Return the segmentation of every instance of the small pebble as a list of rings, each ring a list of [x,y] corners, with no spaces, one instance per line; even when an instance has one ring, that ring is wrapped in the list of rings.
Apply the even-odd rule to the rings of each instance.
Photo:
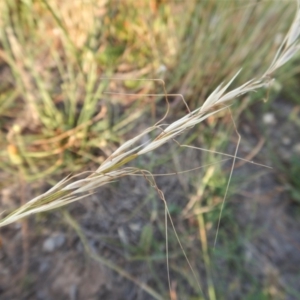
[[[296,143],[298,144],[294,145],[293,150],[294,153],[300,155],[300,143]]]
[[[130,222],[129,227],[131,230],[131,231],[135,232],[139,232],[141,229],[141,224],[137,223],[131,223]]]
[[[156,72],[159,73],[165,73],[167,71],[167,67],[166,66],[162,64],[162,65],[159,66]]]
[[[263,122],[267,125],[272,125],[276,124],[276,119],[274,114],[272,113],[265,113],[263,116]]]
[[[128,238],[125,231],[123,227],[119,227],[118,230],[118,234],[121,241],[124,245],[128,245],[129,243]]]
[[[43,250],[46,252],[52,252],[61,247],[65,242],[65,237],[64,235],[60,233],[60,234],[53,235],[49,237],[44,241],[43,246]]]
[[[78,289],[77,285],[73,284],[70,286],[69,293],[69,298],[70,300],[74,300],[78,299],[77,294],[78,296]]]
[[[283,137],[282,140],[282,144],[286,146],[290,145],[291,143],[291,139],[288,137]]]

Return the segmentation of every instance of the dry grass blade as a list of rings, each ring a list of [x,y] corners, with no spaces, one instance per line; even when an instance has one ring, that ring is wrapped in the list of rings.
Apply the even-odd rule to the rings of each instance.
[[[116,180],[121,177],[139,172],[139,170],[134,168],[120,168],[127,163],[133,160],[139,156],[154,150],[166,143],[187,130],[211,116],[226,108],[227,102],[232,100],[246,93],[255,91],[259,88],[268,87],[271,77],[276,70],[292,58],[298,52],[300,45],[298,39],[300,32],[299,22],[300,16],[300,0],[298,0],[298,7],[295,20],[292,26],[272,63],[263,76],[259,78],[255,78],[235,89],[226,93],[227,89],[238,73],[224,86],[220,85],[207,99],[201,107],[191,112],[182,118],[169,125],[163,130],[159,127],[159,122],[124,144],[117,150],[91,175],[86,178],[70,183],[71,178],[65,178],[47,192],[33,199],[7,216],[0,220],[0,227],[7,225],[31,214],[47,211],[70,203],[80,199],[96,188]],[[156,132],[158,128],[161,131],[154,139],[145,144],[140,142],[143,136],[150,132]]]

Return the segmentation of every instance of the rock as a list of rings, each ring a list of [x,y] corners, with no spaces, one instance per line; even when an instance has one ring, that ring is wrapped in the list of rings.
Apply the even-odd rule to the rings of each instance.
[[[142,227],[140,223],[130,223],[129,226],[129,228],[132,230],[130,231],[137,232],[141,231],[141,227]]]
[[[292,139],[286,136],[282,138],[282,144],[286,146],[289,146],[290,145],[292,141],[290,140]]]
[[[300,143],[298,143],[294,145],[293,148],[293,152],[298,155],[300,155]]]
[[[267,125],[273,125],[277,123],[276,120],[274,113],[268,112],[270,113],[265,113],[263,116],[263,123]]]
[[[64,234],[60,233],[51,236],[46,239],[43,244],[43,251],[48,252],[52,252],[61,247],[65,242],[65,238]]]

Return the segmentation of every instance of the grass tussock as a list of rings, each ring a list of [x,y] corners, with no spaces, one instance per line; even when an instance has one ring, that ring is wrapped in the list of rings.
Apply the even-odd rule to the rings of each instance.
[[[150,1],[137,4],[133,0],[119,1],[91,0],[70,2],[52,1],[7,1],[1,1],[0,8],[2,13],[0,38],[1,46],[0,52],[1,64],[6,71],[1,84],[1,99],[0,103],[1,127],[0,166],[5,172],[1,185],[6,186],[20,176],[27,182],[82,170],[91,162],[99,164],[114,150],[112,144],[119,143],[124,132],[130,130],[136,121],[144,112],[133,113],[133,108],[142,106],[141,94],[153,93],[159,88],[156,81],[139,81],[130,79],[139,78],[147,79],[159,77],[165,80],[169,90],[184,94],[190,108],[197,109],[217,86],[223,81],[233,77],[243,65],[243,70],[234,83],[237,87],[247,80],[263,73],[271,61],[287,28],[286,20],[292,17],[294,5],[289,2],[262,1],[258,3],[239,1],[189,1],[185,3],[173,3],[166,1]],[[137,96],[132,100],[105,97],[102,92],[108,88],[112,91],[131,92]],[[159,108],[154,103],[162,97],[158,95],[152,99],[151,109],[154,115]],[[181,97],[176,94],[172,105],[180,107]],[[104,77],[128,78],[120,81],[99,80]],[[292,67],[288,73],[294,72]]]

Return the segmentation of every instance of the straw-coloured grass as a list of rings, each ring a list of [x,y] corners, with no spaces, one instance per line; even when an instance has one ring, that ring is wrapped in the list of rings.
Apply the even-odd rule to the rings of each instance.
[[[298,0],[298,7],[295,19],[290,29],[278,50],[271,64],[262,76],[253,79],[230,91],[228,89],[234,79],[238,76],[239,72],[226,84],[221,84],[211,93],[202,106],[189,113],[183,117],[169,125],[162,124],[164,118],[132,139],[126,142],[122,145],[103,162],[96,171],[84,179],[81,179],[71,182],[76,176],[63,179],[47,192],[31,200],[5,217],[0,220],[0,227],[10,224],[32,214],[48,211],[68,204],[84,197],[94,189],[128,175],[138,174],[144,174],[142,170],[130,167],[121,168],[129,162],[142,155],[152,151],[166,143],[173,140],[183,132],[188,130],[213,115],[226,108],[231,101],[246,93],[253,92],[260,88],[268,88],[272,82],[272,77],[275,71],[289,61],[298,51],[300,47],[299,39],[300,29],[300,0]],[[158,132],[155,138],[145,143],[141,143],[142,138],[149,132]],[[165,93],[167,103],[168,103],[167,94]]]
[[[1,140],[0,151],[1,187],[9,186],[19,175],[28,184],[38,179],[51,182],[54,173],[59,179],[69,173],[76,174],[85,169],[91,163],[101,164],[108,155],[113,152],[111,145],[121,140],[146,110],[146,106],[139,105],[142,93],[151,93],[158,88],[154,81],[143,82],[129,79],[161,77],[165,80],[169,91],[183,93],[191,110],[199,107],[218,84],[230,78],[243,66],[243,70],[234,82],[234,88],[258,74],[262,74],[270,63],[282,38],[293,15],[293,3],[289,1],[221,1],[217,0],[203,1],[144,1],[137,3],[131,0],[118,1],[90,0],[72,2],[55,0],[31,1],[5,0],[0,3],[2,15],[0,19],[0,63],[4,70],[0,90]],[[109,86],[110,91],[130,91],[134,96],[118,98],[105,97],[102,92]],[[294,84],[293,74],[298,71],[296,65],[289,65],[289,72],[283,83],[287,91],[291,90],[287,82]],[[179,95],[172,97],[172,106],[177,114],[181,107]],[[124,81],[99,81],[103,76],[129,78]],[[150,104],[153,117],[158,108],[155,101],[160,100],[158,94]],[[278,82],[282,83],[282,71],[277,73]]]

